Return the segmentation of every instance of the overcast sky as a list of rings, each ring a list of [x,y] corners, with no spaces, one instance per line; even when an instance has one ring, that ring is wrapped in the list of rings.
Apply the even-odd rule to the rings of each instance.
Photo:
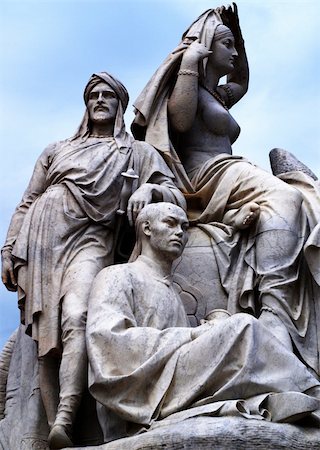
[[[201,0],[109,0],[93,1],[83,0],[29,1],[1,0],[0,30],[1,48],[0,100],[1,104],[0,130],[1,148],[0,205],[1,209],[0,240],[2,246],[14,207],[19,201],[31,175],[35,161],[45,146],[51,142],[69,137],[80,123],[84,109],[82,95],[85,84],[93,72],[107,70],[120,79],[129,90],[130,100],[126,121],[128,128],[133,118],[131,105],[155,70],[171,50],[177,45],[184,30],[206,9],[221,6],[220,2]],[[283,1],[279,0],[251,1],[239,0],[237,3],[250,66],[250,84],[248,93],[231,111],[243,131],[234,147],[234,153],[242,155],[269,171],[268,152],[275,147],[284,148],[292,152],[320,175],[320,154],[319,45],[320,2],[316,0]],[[15,293],[8,293],[1,284],[0,297],[0,348],[20,322]]]

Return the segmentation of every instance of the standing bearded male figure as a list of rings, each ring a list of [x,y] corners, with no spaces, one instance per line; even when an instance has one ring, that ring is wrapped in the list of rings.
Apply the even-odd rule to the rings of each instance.
[[[2,249],[2,280],[9,290],[18,292],[22,323],[26,325],[26,331],[38,344],[40,391],[51,430],[48,441],[51,448],[61,448],[72,446],[71,433],[75,417],[87,380],[87,361],[85,343],[85,330],[88,298],[92,281],[97,273],[104,267],[114,262],[116,211],[124,205],[119,203],[124,189],[124,178],[120,175],[131,169],[137,176],[133,184],[131,193],[135,191],[128,202],[128,217],[131,222],[144,205],[154,201],[167,201],[184,205],[184,199],[173,183],[173,175],[156,151],[148,144],[136,141],[125,130],[123,115],[128,103],[128,94],[123,84],[105,72],[92,75],[84,91],[86,111],[77,133],[72,138],[48,146],[38,159],[29,185],[12,218],[5,244]]]
[[[147,205],[136,220],[137,240],[135,255],[140,254],[133,262],[109,267],[102,270],[95,279],[89,301],[87,327],[87,344],[89,363],[89,390],[100,404],[107,408],[105,426],[107,430],[110,411],[119,418],[127,422],[123,435],[157,426],[157,421],[163,420],[164,424],[201,415],[233,416],[276,422],[292,422],[319,413],[320,403],[319,383],[293,353],[282,344],[260,320],[244,313],[239,313],[222,320],[208,320],[205,324],[191,328],[182,301],[173,287],[171,271],[173,261],[180,256],[186,243],[188,222],[185,212],[177,206],[165,202]],[[118,448],[129,448],[124,441],[119,441]],[[111,435],[105,436],[106,442],[116,438]],[[99,419],[103,429],[102,414],[100,410]]]

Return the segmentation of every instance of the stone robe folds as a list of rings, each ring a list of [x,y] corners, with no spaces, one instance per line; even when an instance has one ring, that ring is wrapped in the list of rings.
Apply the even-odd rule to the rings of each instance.
[[[280,179],[257,167],[242,157],[223,154],[208,161],[194,173],[191,180],[197,192],[186,194],[190,223],[198,225],[213,241],[212,249],[216,259],[222,284],[228,294],[228,310],[232,313],[248,311],[258,315],[261,306],[276,312],[288,329],[295,346],[304,362],[318,374],[320,373],[319,357],[320,339],[319,326],[320,314],[318,301],[320,281],[319,274],[319,238],[320,196],[319,183],[313,180],[307,175],[300,172],[292,172],[282,175]],[[249,202],[256,202],[260,207],[260,218],[247,230],[238,232],[233,228],[223,224],[225,213],[232,209],[236,214]],[[292,186],[300,192],[302,203],[293,204],[285,201],[292,191]],[[264,239],[270,246],[269,251],[258,252],[257,247],[260,239]],[[295,244],[288,252],[281,250],[290,244],[291,236],[295,236]],[[262,304],[256,300],[255,288],[258,288]],[[287,218],[289,213],[295,219],[288,223]],[[268,295],[268,301],[264,302],[264,294]]]
[[[114,233],[116,214],[120,201],[123,179],[120,174],[132,167],[140,177],[133,190],[145,182],[152,183],[154,198],[179,204],[181,195],[172,183],[173,176],[161,158],[151,146],[128,137],[130,145],[119,149],[114,139],[71,139],[49,146],[38,159],[29,185],[12,219],[4,248],[12,249],[12,253],[15,258],[18,275],[19,306],[22,312],[22,322],[27,326],[27,332],[39,343],[39,357],[51,351],[57,352],[60,348],[60,305],[65,294],[72,291],[81,299],[87,295],[95,275],[104,267],[113,263]]]
[[[133,134],[138,139],[143,139],[159,151],[175,175],[179,188],[185,193],[188,205],[188,216],[191,222],[203,230],[212,239],[212,249],[217,261],[217,272],[228,297],[227,307],[230,312],[249,311],[259,316],[262,307],[273,311],[278,315],[287,328],[299,355],[305,363],[320,375],[319,291],[320,287],[319,266],[320,254],[319,229],[314,232],[314,215],[306,205],[305,193],[315,188],[312,209],[320,211],[319,185],[311,187],[312,180],[295,183],[289,180],[290,176],[280,178],[300,191],[304,199],[302,209],[289,185],[238,156],[223,154],[209,160],[191,173],[186,173],[180,158],[184,153],[179,134],[174,132],[168,112],[168,102],[173,89],[184,53],[196,38],[211,49],[216,27],[224,22],[220,8],[204,12],[185,32],[180,43],[158,68],[135,102],[136,116],[132,125]],[[260,217],[248,232],[238,232],[223,223],[224,214],[232,209],[237,209],[253,201],[260,205]],[[206,69],[206,57],[199,66],[200,78]],[[311,230],[313,237],[308,238]],[[291,178],[297,173],[293,171]]]
[[[314,394],[320,385],[300,361],[279,342],[258,320],[247,314],[237,314],[214,326],[204,325],[197,328],[190,328],[182,303],[168,280],[159,278],[154,270],[152,261],[141,255],[134,263],[106,268],[95,278],[89,303],[87,326],[87,347],[90,366],[89,371],[89,389],[96,400],[123,419],[141,426],[157,426],[159,419],[180,420],[201,414],[228,415],[241,415],[245,417],[278,421],[293,420],[300,415],[319,408],[319,400],[303,393],[309,390]]]

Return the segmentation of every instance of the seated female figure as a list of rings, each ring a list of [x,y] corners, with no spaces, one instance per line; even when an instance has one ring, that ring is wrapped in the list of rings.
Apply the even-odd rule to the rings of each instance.
[[[302,200],[300,192],[274,176],[258,168],[242,157],[232,155],[232,145],[240,134],[240,128],[229,112],[230,108],[243,97],[248,87],[248,66],[236,8],[222,8],[207,11],[198,18],[184,34],[182,42],[169,56],[154,75],[136,102],[136,118],[132,128],[136,136],[143,137],[160,151],[175,173],[188,204],[188,215],[191,224],[211,224],[213,231],[218,222],[233,226],[227,274],[221,282],[225,284],[229,296],[237,305],[232,306],[232,312],[243,310],[256,313],[281,341],[290,346],[292,340],[305,362],[318,373],[319,369],[314,313],[311,286],[301,284],[300,272],[304,245],[308,232],[305,218],[301,211]],[[219,85],[220,79],[227,75],[227,84]],[[240,232],[236,230],[247,227],[248,231]],[[206,225],[206,232],[215,236]],[[230,239],[230,234],[226,233],[226,241]]]

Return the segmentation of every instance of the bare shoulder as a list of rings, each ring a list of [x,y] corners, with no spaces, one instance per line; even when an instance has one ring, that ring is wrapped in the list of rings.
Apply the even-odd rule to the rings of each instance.
[[[217,86],[217,91],[229,109],[235,104],[244,96],[247,91],[244,87],[239,84],[232,82],[230,82],[225,84]]]

